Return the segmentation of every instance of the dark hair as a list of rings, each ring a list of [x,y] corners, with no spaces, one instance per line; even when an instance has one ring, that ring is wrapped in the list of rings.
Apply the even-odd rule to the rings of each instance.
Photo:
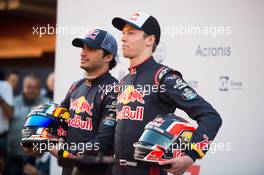
[[[157,47],[156,37],[155,35],[155,40],[153,45],[152,48],[152,53],[154,53]],[[145,39],[146,38],[149,36],[151,35],[149,35],[144,32],[143,38]]]
[[[23,86],[24,84],[26,79],[32,79],[38,82],[39,87],[41,88],[41,80],[37,75],[33,74],[27,74],[23,79]]]
[[[117,62],[115,58],[113,56],[113,58],[109,63],[109,70],[113,69],[117,64]],[[108,56],[106,55],[110,55],[112,54],[108,51],[104,49],[102,49],[103,51],[103,57]]]

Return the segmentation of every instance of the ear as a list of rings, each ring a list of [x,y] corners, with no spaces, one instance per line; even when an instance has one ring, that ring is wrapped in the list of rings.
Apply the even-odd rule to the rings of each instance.
[[[147,36],[145,40],[146,40],[146,45],[148,46],[152,46],[154,44],[155,40],[155,36],[154,35],[150,35],[148,36]]]
[[[110,55],[106,55],[104,58],[104,62],[106,63],[109,63],[113,58],[113,54],[108,54]]]

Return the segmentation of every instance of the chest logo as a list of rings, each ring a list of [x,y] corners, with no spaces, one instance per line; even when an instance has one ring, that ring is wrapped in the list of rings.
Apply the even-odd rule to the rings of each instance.
[[[132,86],[128,86],[121,94],[120,93],[117,99],[119,104],[120,103],[121,103],[125,105],[131,102],[136,102],[136,101],[142,104],[145,104],[145,100],[143,99],[145,95],[146,94],[142,93],[136,89]]]
[[[81,97],[74,100],[71,100],[70,109],[70,110],[74,110],[76,114],[82,113],[85,112],[90,115],[92,115],[92,111],[91,111],[93,108],[93,102],[92,104],[88,104],[90,103],[84,98],[86,97],[82,96]]]

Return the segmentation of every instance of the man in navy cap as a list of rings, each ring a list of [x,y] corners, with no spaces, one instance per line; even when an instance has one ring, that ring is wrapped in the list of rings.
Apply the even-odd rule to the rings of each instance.
[[[55,148],[49,151],[56,157],[73,158],[81,154],[96,155],[100,152],[108,155],[112,148],[115,125],[116,119],[115,120],[116,112],[115,108],[116,100],[116,95],[114,87],[118,85],[118,81],[108,72],[115,67],[117,63],[116,59],[117,53],[117,43],[114,37],[109,32],[99,29],[93,29],[87,34],[85,38],[75,38],[72,42],[73,46],[81,48],[80,68],[86,72],[86,77],[73,83],[61,105],[67,108],[70,113],[70,118],[68,122],[68,128],[65,143],[61,148]],[[67,175],[72,173],[72,168],[68,167],[63,167],[62,175]],[[80,174],[87,174],[87,172],[81,171]]]
[[[86,152],[90,155],[95,155],[99,152],[103,152],[105,155],[110,153],[113,143],[113,137],[115,125],[115,115],[116,94],[113,86],[118,85],[118,81],[108,72],[116,66],[117,47],[117,43],[114,37],[109,33],[103,30],[95,29],[90,31],[84,39],[77,38],[72,41],[73,46],[82,48],[81,53],[80,67],[86,71],[86,77],[74,83],[71,87],[62,103],[62,105],[69,109],[72,118],[69,121],[68,133],[66,143],[71,144],[75,143],[77,145],[81,143],[89,144],[87,148],[90,150],[60,150],[61,156],[67,157],[71,154],[76,155],[79,153]],[[65,166],[62,174],[68,174],[71,170]],[[112,87],[110,90],[106,87]]]
[[[198,127],[191,140],[192,149],[186,150],[184,156],[160,162],[160,166],[168,164],[172,167],[164,170],[176,175],[183,174],[188,167],[194,163],[197,158],[202,158],[206,151],[203,147],[196,147],[200,142],[209,143],[214,139],[221,125],[222,121],[219,115],[214,108],[193,90],[183,79],[181,73],[166,66],[157,63],[154,59],[152,55],[160,41],[161,31],[158,21],[152,16],[145,13],[138,12],[133,14],[127,19],[117,17],[112,20],[113,26],[122,32],[122,36],[121,40],[122,46],[123,56],[129,59],[130,63],[129,74],[123,78],[120,82],[121,89],[117,98],[117,120],[115,133],[114,150],[115,156],[120,162],[114,166],[113,174],[118,175],[153,175],[166,174],[163,169],[158,166],[149,166],[141,162],[134,159],[134,151],[133,144],[138,141],[144,130],[145,125],[152,120],[158,115],[164,115],[168,113],[174,113],[177,108],[184,110],[191,118],[197,121]],[[146,86],[153,87],[150,93],[146,93],[144,90]]]

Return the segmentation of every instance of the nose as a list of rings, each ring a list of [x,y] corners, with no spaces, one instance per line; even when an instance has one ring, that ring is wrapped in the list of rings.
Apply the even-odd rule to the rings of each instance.
[[[121,39],[122,42],[126,42],[127,38],[126,34],[124,33],[123,32]]]
[[[85,57],[87,53],[86,52],[84,48],[82,48],[80,55],[81,57]]]

